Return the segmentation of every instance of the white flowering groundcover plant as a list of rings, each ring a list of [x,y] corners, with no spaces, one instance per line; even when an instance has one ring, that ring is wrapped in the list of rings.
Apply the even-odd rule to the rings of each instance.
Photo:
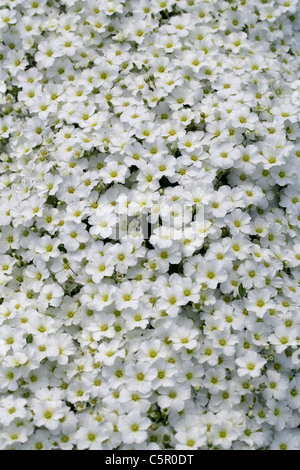
[[[1,0],[0,6],[0,449],[34,450],[185,449],[300,449],[300,382],[298,353],[300,342],[300,125],[300,11],[297,0]]]

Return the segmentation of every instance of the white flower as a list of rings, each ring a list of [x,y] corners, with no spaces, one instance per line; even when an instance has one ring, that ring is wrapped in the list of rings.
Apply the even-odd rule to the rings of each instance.
[[[126,416],[124,415],[119,418],[118,423],[118,428],[122,435],[122,439],[125,444],[138,443],[144,443],[147,438],[147,430],[152,422],[148,418],[140,416],[140,414],[136,411],[131,411]]]
[[[165,387],[161,387],[158,389],[159,395],[157,400],[159,405],[162,409],[169,408],[178,412],[183,410],[185,405],[185,401],[189,399],[191,395],[191,390],[189,385],[185,384],[181,384],[177,387],[173,386]]]
[[[238,366],[238,371],[237,371],[239,376],[243,376],[248,375],[252,377],[259,377],[261,374],[261,368],[265,365],[266,361],[266,360],[262,359],[255,351],[247,351],[244,357],[239,357],[241,358],[236,359],[236,363]]]
[[[103,450],[103,442],[108,439],[111,432],[111,427],[107,422],[105,426],[102,426],[90,416],[86,416],[86,418],[76,433],[75,436],[77,443],[77,448],[80,450]]]
[[[11,396],[7,396],[2,399],[0,403],[1,415],[1,422],[3,426],[7,426],[17,418],[21,418],[21,419],[25,418],[27,412],[25,407],[27,403],[27,401],[21,398],[15,399]]]
[[[59,421],[63,416],[63,412],[61,408],[55,403],[45,401],[40,403],[35,406],[34,411],[35,415],[34,416],[34,421],[35,425],[40,427],[44,426],[48,429],[53,431],[57,429],[59,425]]]
[[[9,0],[0,5],[0,397],[0,450],[120,450],[299,449],[299,377],[300,213],[299,181],[300,145],[299,17],[296,0],[261,3],[259,9],[256,2],[201,2],[193,0],[93,0],[85,1]]]

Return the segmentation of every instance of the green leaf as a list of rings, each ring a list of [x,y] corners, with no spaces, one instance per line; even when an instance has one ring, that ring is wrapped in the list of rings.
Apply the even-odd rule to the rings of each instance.
[[[30,334],[26,337],[26,342],[27,344],[31,344],[33,341],[33,336],[34,335]]]
[[[245,296],[247,292],[243,285],[241,283],[238,288],[239,295],[242,300]]]

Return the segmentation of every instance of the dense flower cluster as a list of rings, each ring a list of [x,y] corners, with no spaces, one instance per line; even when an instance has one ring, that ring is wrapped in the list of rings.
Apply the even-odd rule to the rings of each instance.
[[[300,343],[300,130],[299,126],[300,94],[300,9],[294,0],[1,0],[0,17],[0,449],[300,449],[300,381],[298,351]]]

